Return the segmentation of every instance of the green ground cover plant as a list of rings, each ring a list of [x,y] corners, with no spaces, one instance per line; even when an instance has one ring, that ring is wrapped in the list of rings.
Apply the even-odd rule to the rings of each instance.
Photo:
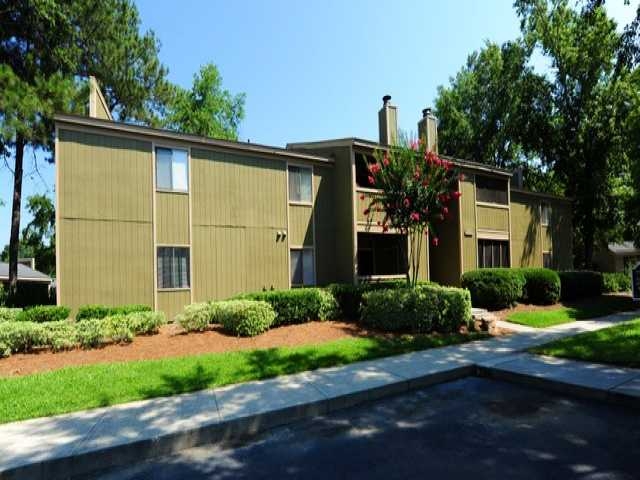
[[[0,377],[0,423],[52,415],[105,406],[137,400],[172,395],[230,384],[255,380],[382,357],[488,338],[486,333],[430,335],[405,335],[392,338],[384,337],[364,337],[343,339],[318,345],[251,350],[154,360],[89,365],[18,377]]]

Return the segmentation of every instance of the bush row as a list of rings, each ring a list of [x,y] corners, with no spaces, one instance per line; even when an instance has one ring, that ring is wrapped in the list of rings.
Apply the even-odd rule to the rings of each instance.
[[[224,301],[199,303],[186,306],[184,312],[175,317],[177,322],[185,331],[204,331],[212,324],[219,324],[229,333],[241,336],[254,336],[264,332],[272,326],[277,315],[272,305],[264,301],[235,299]]]
[[[108,316],[119,315],[125,315],[136,312],[151,311],[151,306],[140,304],[133,304],[113,307],[113,306],[100,305],[94,304],[96,305],[86,305],[79,307],[78,311],[75,317],[76,320],[95,319],[101,319]]]
[[[589,271],[562,271],[558,272],[561,280],[561,298],[564,300],[571,300],[588,297],[593,297],[601,295],[603,291],[603,276],[601,272]]]
[[[340,311],[343,317],[348,320],[356,320],[360,318],[360,310],[362,303],[362,298],[364,294],[372,291],[388,289],[400,288],[406,285],[406,281],[395,281],[391,282],[362,283],[356,285],[350,284],[331,284],[326,288],[334,297],[338,305]]]
[[[362,297],[361,322],[366,326],[387,331],[410,331],[418,333],[427,333],[436,331],[441,333],[456,332],[463,326],[470,326],[471,318],[471,300],[469,292],[464,289],[431,285],[420,285],[415,288],[408,288],[380,289],[364,293]]]
[[[603,273],[603,291],[607,293],[626,292],[631,291],[632,286],[631,283],[631,276],[632,275],[620,272],[614,273]]]
[[[58,321],[65,320],[69,317],[70,309],[64,306],[46,305],[37,305],[39,306],[27,307],[18,313],[15,319],[16,321],[33,322],[37,323]]]
[[[272,326],[303,323],[315,320],[324,320],[337,318],[339,314],[338,304],[334,296],[327,290],[320,288],[300,288],[300,289],[265,291],[238,295],[233,299],[264,301],[271,305],[277,316]]]
[[[499,309],[513,306],[517,301],[541,305],[555,304],[559,299],[568,300],[598,296],[604,291],[603,273],[590,271],[564,271],[556,272],[552,270],[543,268],[488,268],[467,272],[462,277],[462,286],[470,291],[473,305],[491,309]],[[610,288],[626,288],[625,280],[612,273]]]
[[[63,350],[77,347],[92,348],[104,343],[115,342],[130,342],[135,335],[157,333],[160,327],[166,322],[164,314],[160,312],[137,312],[127,315],[117,315],[99,319],[89,319],[79,322],[64,320],[45,322],[17,321],[0,323],[0,356],[7,356],[13,353],[28,352],[35,348],[50,348],[55,351]]]
[[[12,321],[16,321],[18,316],[22,310],[21,308],[0,307],[0,322]]]

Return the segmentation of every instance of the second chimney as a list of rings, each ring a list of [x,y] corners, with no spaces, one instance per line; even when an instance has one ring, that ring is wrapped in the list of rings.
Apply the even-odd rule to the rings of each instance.
[[[379,140],[382,145],[396,145],[398,140],[397,117],[397,107],[390,104],[391,96],[386,94],[383,98],[383,105],[378,114],[379,120]]]
[[[432,113],[431,108],[426,108],[422,110],[422,118],[418,123],[418,132],[420,139],[425,139],[427,150],[431,151],[437,154],[438,152],[437,125],[437,118]]]

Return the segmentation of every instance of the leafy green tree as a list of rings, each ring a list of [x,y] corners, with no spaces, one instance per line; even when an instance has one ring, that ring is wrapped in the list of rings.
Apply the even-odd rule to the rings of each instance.
[[[529,160],[536,151],[545,128],[551,105],[546,100],[549,94],[549,86],[544,77],[534,73],[529,63],[530,52],[523,42],[506,42],[501,46],[488,41],[483,49],[470,55],[465,66],[451,79],[448,87],[439,87],[436,102],[436,111],[439,121],[439,148],[442,153],[504,168],[523,166],[534,169],[535,165]]]
[[[165,82],[166,70],[157,59],[159,45],[151,31],[141,36],[139,32],[140,22],[136,7],[128,0],[109,0],[102,2],[87,0],[68,2],[60,0],[39,1],[21,0],[0,0],[0,117],[0,152],[14,156],[14,186],[9,255],[9,301],[15,297],[17,286],[17,261],[19,249],[20,215],[24,154],[27,147],[51,152],[53,131],[52,120],[54,112],[76,111],[83,105],[78,96],[81,86],[78,78],[90,74],[98,75],[106,89],[109,105],[121,119],[150,123],[158,122],[163,99],[169,99],[173,89]]]
[[[167,127],[187,133],[221,139],[237,140],[239,123],[244,116],[245,93],[234,95],[222,87],[222,78],[216,66],[210,63],[201,67],[199,74],[194,75],[194,81],[191,90],[187,90],[177,87],[174,99],[169,108],[166,121]]]
[[[629,174],[629,155],[633,155],[626,135],[628,118],[640,107],[638,96],[640,85],[634,66],[626,62],[620,52],[622,38],[616,31],[615,22],[609,18],[601,4],[577,11],[565,0],[517,0],[515,5],[520,18],[525,41],[529,48],[536,48],[551,60],[552,68],[550,99],[552,107],[547,129],[538,155],[564,185],[566,194],[574,199],[574,223],[578,263],[587,267],[592,265],[594,246],[599,238],[604,238],[621,220],[611,213],[621,204],[619,179]]]
[[[45,195],[36,194],[27,198],[27,209],[33,218],[22,231],[21,235],[19,257],[32,257],[35,259],[36,267],[39,271],[55,276],[55,208],[50,198]],[[0,255],[3,261],[7,261],[9,256],[9,245],[6,245],[4,249]]]

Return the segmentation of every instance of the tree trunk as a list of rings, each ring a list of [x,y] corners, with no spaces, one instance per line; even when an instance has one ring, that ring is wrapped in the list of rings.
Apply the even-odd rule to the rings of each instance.
[[[9,278],[8,301],[10,305],[15,305],[17,292],[17,271],[19,251],[19,243],[21,204],[23,172],[23,161],[25,144],[24,139],[20,134],[16,137],[15,156],[14,181],[14,188],[12,208],[12,215],[9,250]]]

